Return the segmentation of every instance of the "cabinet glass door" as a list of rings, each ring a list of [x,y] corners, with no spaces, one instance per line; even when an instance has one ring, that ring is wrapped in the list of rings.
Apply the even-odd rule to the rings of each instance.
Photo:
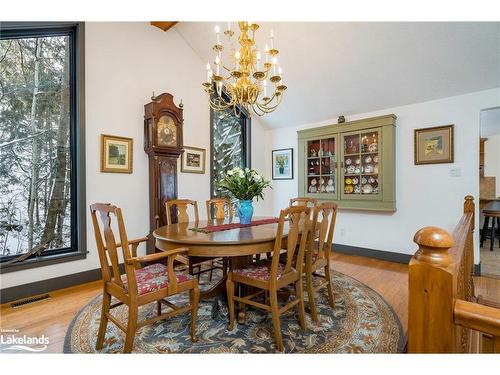
[[[305,173],[306,177],[305,182],[306,183],[305,190],[308,195],[329,195],[333,198],[337,194],[336,177],[336,137],[328,137],[330,138],[313,139],[306,141],[306,152],[307,154],[305,167],[306,169]]]
[[[343,134],[342,139],[342,183],[343,187],[342,197],[348,199],[380,199],[381,195],[379,183],[379,179],[381,172],[380,141],[380,129],[374,129],[360,132]]]

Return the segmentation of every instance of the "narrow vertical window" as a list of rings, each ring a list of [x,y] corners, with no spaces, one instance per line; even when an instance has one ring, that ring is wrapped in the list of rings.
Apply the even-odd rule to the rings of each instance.
[[[238,116],[235,115],[233,110],[229,109],[222,111],[214,111],[212,108],[211,116],[211,197],[217,197],[221,195],[217,188],[217,183],[227,171],[235,167],[239,167],[243,168],[250,167],[250,124],[251,120],[247,114],[243,112]]]

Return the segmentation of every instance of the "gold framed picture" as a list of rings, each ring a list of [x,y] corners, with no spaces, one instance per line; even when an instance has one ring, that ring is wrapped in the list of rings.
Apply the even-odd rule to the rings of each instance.
[[[454,124],[450,125],[433,127],[429,128],[415,129],[414,134],[414,161],[415,165],[427,164],[454,163]]]
[[[101,134],[101,172],[118,173],[132,173],[133,147],[133,139],[123,137]]]
[[[181,157],[181,172],[186,173],[195,173],[204,174],[205,172],[206,150],[201,148],[186,146],[184,146],[184,151]]]

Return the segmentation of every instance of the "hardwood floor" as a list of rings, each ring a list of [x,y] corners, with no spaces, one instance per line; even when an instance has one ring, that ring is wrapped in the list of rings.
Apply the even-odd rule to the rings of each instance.
[[[98,281],[56,291],[49,293],[52,298],[15,308],[11,308],[10,303],[1,305],[0,314],[0,329],[18,329],[20,334],[39,336],[43,334],[50,339],[47,352],[62,353],[65,334],[72,319],[79,310],[93,298],[101,292],[101,282]],[[407,330],[408,305],[408,265],[389,262],[368,258],[335,253],[333,257],[333,268],[364,283],[382,295],[392,306],[399,317],[405,331]],[[497,299],[500,292],[500,280],[477,278],[476,282],[480,291],[491,300]]]

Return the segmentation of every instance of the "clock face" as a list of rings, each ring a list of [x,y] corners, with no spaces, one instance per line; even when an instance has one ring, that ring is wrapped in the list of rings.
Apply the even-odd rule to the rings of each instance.
[[[158,121],[157,126],[157,138],[158,146],[162,146],[175,147],[177,146],[177,127],[172,117],[167,115],[162,115]]]

